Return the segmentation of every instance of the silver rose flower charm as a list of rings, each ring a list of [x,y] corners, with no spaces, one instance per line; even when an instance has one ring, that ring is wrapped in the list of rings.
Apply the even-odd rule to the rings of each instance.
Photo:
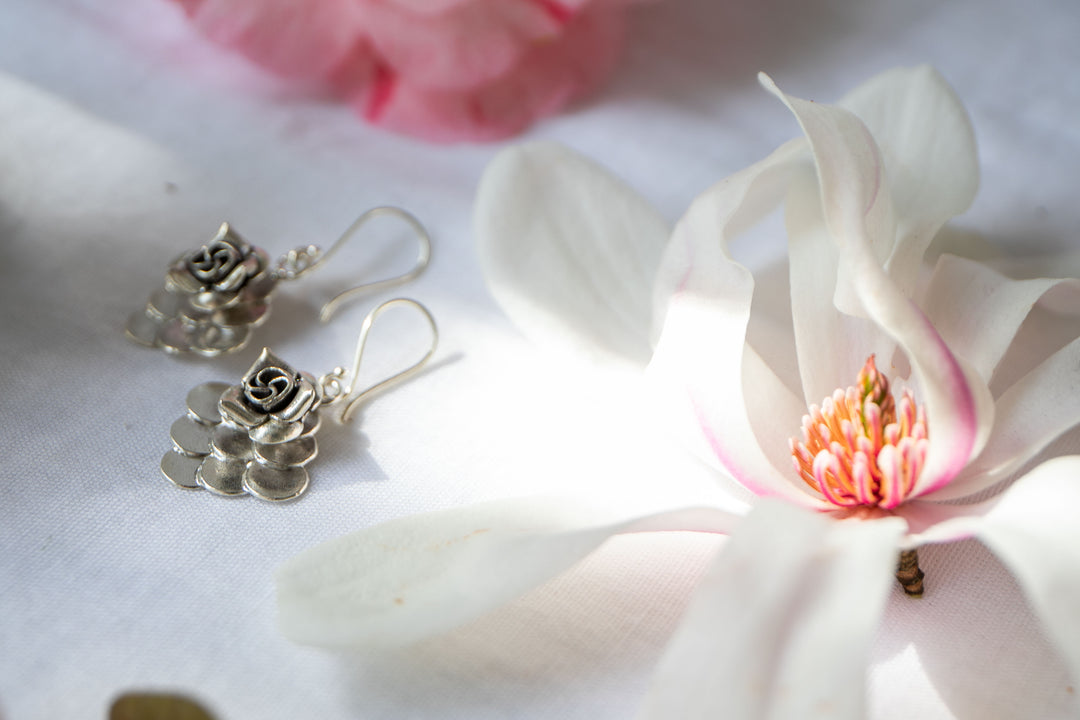
[[[384,302],[366,316],[358,339],[352,372],[349,376],[341,366],[318,378],[296,370],[265,348],[237,385],[211,381],[195,387],[187,396],[187,414],[174,422],[170,431],[173,448],[162,457],[161,469],[166,478],[179,487],[189,489],[203,488],[219,495],[249,494],[265,500],[282,501],[296,498],[308,488],[309,476],[305,466],[318,455],[315,435],[320,425],[320,408],[340,406],[339,420],[346,423],[360,403],[418,371],[434,353],[439,335],[431,314],[416,301],[400,298]],[[359,392],[353,392],[367,337],[376,317],[387,307],[408,306],[419,310],[431,330],[432,342],[422,358],[402,371]]]
[[[265,251],[246,242],[227,223],[223,223],[215,237],[205,245],[179,257],[170,265],[163,287],[153,294],[143,310],[132,315],[127,324],[127,335],[138,343],[172,352],[194,352],[207,357],[242,348],[248,341],[252,328],[262,323],[268,316],[268,298],[280,278]]]
[[[215,356],[246,347],[253,329],[268,318],[270,297],[279,281],[299,278],[319,266],[370,219],[382,215],[392,215],[405,221],[415,233],[420,243],[416,264],[407,273],[386,279],[365,283],[340,293],[324,306],[321,317],[324,321],[343,300],[359,292],[371,292],[395,286],[417,277],[427,266],[430,256],[430,238],[421,223],[406,211],[392,207],[376,207],[362,214],[327,252],[313,245],[291,249],[272,265],[265,250],[248,243],[225,222],[208,243],[175,259],[167,271],[163,287],[152,295],[142,310],[131,315],[126,326],[126,335],[136,343],[174,353],[192,352],[204,356]]]
[[[201,487],[222,495],[251,494],[266,500],[287,500],[299,496],[308,486],[309,478],[304,466],[317,455],[316,433],[320,423],[318,409],[324,398],[318,381],[309,374],[296,371],[266,348],[238,385],[213,382],[198,385],[187,397],[188,414],[173,423],[171,433],[174,449],[164,456],[161,467],[167,478],[184,489]]]

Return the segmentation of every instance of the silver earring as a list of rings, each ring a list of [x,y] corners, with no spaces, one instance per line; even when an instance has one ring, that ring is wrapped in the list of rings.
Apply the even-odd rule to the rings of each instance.
[[[317,378],[307,372],[299,372],[265,348],[237,385],[212,381],[195,387],[187,396],[187,414],[173,423],[170,433],[174,448],[162,458],[161,469],[166,478],[178,487],[189,489],[203,488],[219,495],[253,495],[269,502],[295,499],[307,489],[310,480],[305,466],[318,455],[315,435],[320,426],[320,412],[329,408],[337,410],[340,423],[347,423],[361,403],[418,372],[434,354],[439,336],[433,316],[423,305],[411,299],[399,298],[383,302],[365,317],[358,339],[350,374],[341,366]],[[421,359],[398,373],[359,392],[355,388],[367,338],[376,318],[389,307],[408,306],[420,311],[433,333],[430,347]]]
[[[416,262],[408,272],[395,277],[363,284],[340,293],[324,306],[320,317],[324,322],[343,301],[359,293],[378,291],[410,281],[422,273],[430,261],[430,238],[425,228],[413,215],[399,208],[387,206],[374,208],[362,214],[326,252],[314,245],[289,250],[273,266],[266,251],[245,241],[228,223],[223,223],[214,237],[207,243],[176,258],[169,266],[163,286],[150,297],[144,309],[131,315],[126,326],[126,336],[136,343],[174,353],[190,352],[209,357],[239,350],[246,346],[253,329],[268,318],[270,297],[279,281],[300,278],[323,264],[369,220],[382,215],[392,215],[406,222],[416,234],[419,244]]]

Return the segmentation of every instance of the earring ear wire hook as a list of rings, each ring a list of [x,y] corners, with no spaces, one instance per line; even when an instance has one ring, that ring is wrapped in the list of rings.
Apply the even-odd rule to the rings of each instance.
[[[326,303],[320,311],[320,321],[326,323],[341,305],[348,299],[358,294],[375,292],[400,285],[418,277],[429,265],[431,253],[431,242],[429,234],[421,222],[409,212],[394,206],[381,206],[370,209],[359,216],[328,250],[317,257],[303,272],[308,272],[322,265],[332,256],[367,223],[376,217],[389,215],[399,218],[409,225],[415,233],[419,245],[415,263],[407,272],[390,278],[361,284],[341,292]]]
[[[343,384],[346,373],[345,368],[339,366],[319,380],[327,399],[325,403],[345,402],[338,417],[342,423],[348,422],[358,406],[393,385],[403,381],[419,372],[436,351],[439,338],[438,328],[433,317],[426,307],[417,301],[406,298],[395,298],[381,304],[368,313],[362,324],[354,354],[353,366],[347,382]],[[368,336],[378,316],[387,309],[396,306],[410,306],[418,310],[426,319],[432,334],[431,345],[424,355],[417,361],[403,370],[370,386],[363,390],[354,393],[356,383],[359,373]]]

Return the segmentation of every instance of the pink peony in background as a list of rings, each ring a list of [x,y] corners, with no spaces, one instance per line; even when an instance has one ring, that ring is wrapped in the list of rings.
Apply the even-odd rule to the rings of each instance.
[[[286,77],[329,84],[369,122],[388,129],[434,141],[495,140],[520,132],[535,119],[552,114],[600,83],[614,67],[623,35],[624,8],[631,0],[306,0],[173,0],[182,6],[198,28],[214,41],[237,50],[264,67]]]

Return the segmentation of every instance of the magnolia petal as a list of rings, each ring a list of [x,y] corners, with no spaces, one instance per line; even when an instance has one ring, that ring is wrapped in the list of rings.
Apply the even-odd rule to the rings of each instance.
[[[882,152],[896,220],[895,242],[887,262],[888,273],[907,296],[914,294],[920,266],[927,247],[938,231],[949,219],[965,211],[973,201],[978,187],[979,169],[973,128],[965,109],[953,90],[933,67],[925,65],[913,68],[897,68],[881,73],[847,95],[837,104],[857,115],[871,132]]]
[[[1074,681],[1080,680],[1080,578],[1080,524],[1076,521],[1080,508],[1080,456],[1067,456],[1053,459],[1039,466],[1018,481],[1002,496],[987,515],[977,535],[1012,571],[1032,607],[1047,629],[1046,635],[1060,650],[1070,669]]]
[[[1080,423],[1080,385],[1075,376],[1080,363],[1080,338],[1056,352],[1006,390],[996,401],[996,418],[989,437],[983,450],[952,483],[931,495],[933,500],[948,500],[972,495],[1004,479],[1017,470],[1063,433]]]
[[[898,544],[905,523],[898,519],[837,522],[779,501],[765,500],[754,509],[717,557],[701,584],[660,664],[641,716],[642,720],[728,718],[748,719],[821,717],[826,706],[830,718],[857,720],[866,717],[863,676],[868,652],[891,585]]]
[[[977,444],[980,427],[988,427],[993,406],[980,400],[990,395],[986,387],[973,389],[970,384],[979,380],[967,373],[921,310],[901,292],[882,267],[881,249],[891,244],[894,229],[881,156],[872,136],[858,118],[842,108],[806,101],[784,94],[764,75],[761,82],[790,108],[804,130],[815,157],[827,225],[842,254],[853,287],[866,313],[898,342],[905,351],[923,390],[929,425],[934,433],[925,464],[912,495],[917,496],[937,489],[948,483],[964,466]]]
[[[950,505],[919,499],[905,503],[890,512],[904,519],[908,526],[908,533],[901,544],[904,549],[916,548],[922,545],[958,541],[976,536],[982,518],[996,500],[970,505]]]
[[[573,151],[553,143],[537,142],[506,149],[491,162],[480,183],[475,214],[479,258],[492,294],[510,318],[534,341],[592,361],[620,359],[643,367],[650,355],[651,288],[669,230],[663,218],[635,193],[599,167]]]
[[[779,204],[793,169],[805,153],[801,142],[786,144],[764,160],[722,181],[697,199],[674,231],[657,278],[658,318],[665,318],[648,374],[662,410],[673,427],[688,434],[692,444],[700,446],[702,437],[712,457],[742,484],[758,495],[778,495],[805,506],[825,507],[823,500],[794,483],[787,443],[773,443],[764,448],[753,430],[745,385],[745,357],[755,352],[744,344],[755,280],[748,270],[731,258],[727,247],[732,238]],[[781,383],[772,383],[767,387],[753,388],[754,403],[777,410],[774,422],[781,427],[798,428],[799,412],[784,418],[783,408],[799,407]]]
[[[1074,299],[1080,288],[1080,281],[1073,279],[1047,279],[1013,280],[978,262],[951,255],[943,255],[938,260],[922,306],[944,340],[988,382],[1032,307],[1049,291],[1056,288],[1072,294]]]
[[[276,573],[280,631],[295,642],[331,647],[405,645],[457,627],[479,617],[569,568],[614,534],[623,532],[690,530],[727,533],[739,519],[718,509],[686,509],[661,512],[629,519],[608,508],[592,507],[570,498],[533,498],[498,501],[454,510],[423,514],[393,521],[314,546],[284,563]]]
[[[833,241],[823,215],[819,186],[809,167],[793,179],[785,205],[785,222],[789,240],[791,307],[800,376],[806,405],[819,404],[835,390],[853,384],[869,356],[875,354],[885,370],[892,358],[896,343],[877,326],[866,318],[856,317],[840,312],[832,302],[841,278],[838,269],[841,264],[838,246]]]

